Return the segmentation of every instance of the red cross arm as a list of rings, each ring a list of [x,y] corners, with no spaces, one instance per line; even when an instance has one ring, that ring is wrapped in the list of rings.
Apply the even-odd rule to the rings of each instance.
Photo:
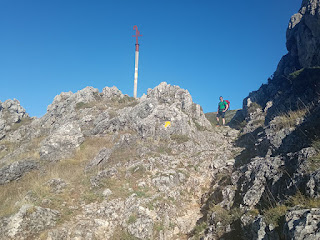
[[[136,35],[132,35],[132,37],[136,37],[136,44],[138,44],[138,37],[139,37],[143,36],[139,34],[141,33],[138,31],[138,27],[136,25],[132,28],[135,30],[136,30]]]

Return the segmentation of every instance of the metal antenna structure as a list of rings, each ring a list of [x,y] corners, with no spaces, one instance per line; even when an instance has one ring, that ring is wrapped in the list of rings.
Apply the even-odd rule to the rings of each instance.
[[[139,50],[138,37],[141,37],[139,30],[138,32],[138,27],[136,25],[132,28],[136,31],[136,35],[133,35],[133,37],[136,37],[135,52],[135,64],[134,81],[134,98],[137,98],[137,90],[138,74],[138,68],[139,54]]]

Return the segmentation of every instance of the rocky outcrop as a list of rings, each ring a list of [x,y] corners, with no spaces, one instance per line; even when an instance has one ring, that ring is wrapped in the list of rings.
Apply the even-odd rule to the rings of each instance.
[[[0,169],[0,185],[2,185],[18,179],[20,178],[26,173],[32,170],[37,169],[38,165],[38,163],[34,161],[30,160],[21,160],[23,161],[18,161],[11,164]]]
[[[9,99],[2,103],[0,100],[0,140],[4,138],[11,129],[13,125],[18,123],[24,119],[28,119],[29,117],[25,109],[21,106],[19,101],[15,99],[13,100]]]
[[[71,122],[65,124],[60,127],[41,143],[40,152],[40,156],[41,160],[45,160],[54,161],[62,159],[68,157],[72,155],[74,150],[75,149],[80,146],[80,145],[84,140],[84,138],[79,125],[75,122]]]
[[[272,79],[244,99],[242,110],[238,111],[230,125],[242,131],[235,144],[243,149],[235,158],[235,166],[230,175],[229,183],[211,190],[209,200],[214,207],[209,208],[204,216],[207,227],[203,231],[204,239],[317,239],[319,224],[318,213],[320,206],[318,201],[319,193],[319,169],[320,109],[319,105],[320,101],[320,61],[319,54],[320,0],[304,0],[300,11],[291,18],[287,33],[287,46],[289,53],[282,58]],[[227,190],[231,198],[222,197]],[[224,198],[224,205],[219,203]],[[228,215],[235,216],[229,219]],[[292,207],[293,201],[296,206]]]
[[[149,89],[147,95],[144,95],[136,106],[118,111],[118,116],[111,118],[107,116],[101,119],[91,133],[95,135],[107,132],[113,133],[123,130],[132,130],[137,131],[139,135],[145,138],[150,137],[168,138],[169,135],[173,133],[191,136],[192,132],[197,128],[209,129],[211,126],[200,107],[200,106],[192,102],[192,98],[188,91],[164,82],[153,89]],[[168,120],[171,123],[170,128],[163,127]]]
[[[286,214],[285,219],[286,223],[284,228],[284,232],[285,239],[295,239],[299,240],[306,239],[320,239],[320,227],[319,229],[320,221],[320,209],[318,208],[316,209],[311,209],[293,210]]]
[[[139,99],[135,99],[123,94],[115,87],[103,89],[101,93],[96,88],[88,87],[75,93],[69,92],[57,95],[44,116],[33,120],[8,135],[9,142],[2,142],[4,147],[0,157],[4,167],[1,171],[6,172],[13,167],[7,163],[15,160],[13,165],[20,164],[19,159],[23,156],[35,156],[39,163],[39,168],[33,174],[37,177],[31,179],[34,183],[30,190],[21,195],[15,205],[19,206],[28,202],[38,206],[30,209],[43,212],[52,217],[48,219],[38,216],[40,220],[52,222],[44,227],[40,221],[38,231],[33,231],[34,219],[21,217],[24,225],[20,227],[22,233],[29,226],[26,238],[37,238],[40,232],[47,231],[48,239],[124,239],[128,238],[147,239],[172,239],[181,235],[186,236],[195,226],[197,221],[201,216],[201,199],[214,175],[230,170],[235,162],[231,149],[238,151],[232,144],[239,132],[230,128],[213,129],[199,105],[193,103],[191,95],[188,91],[163,82]],[[6,234],[8,223],[17,215],[32,211],[23,209],[19,212],[0,219],[3,223],[0,234]],[[50,214],[57,210],[62,217],[69,220],[59,222],[59,226],[54,226],[56,219]],[[14,184],[22,184],[24,172],[15,171],[15,177],[9,181],[21,179]],[[225,198],[234,198],[234,193],[232,189],[221,192]],[[23,239],[18,231],[11,235],[17,239]],[[230,200],[220,202],[224,206],[228,205]],[[9,189],[10,183],[5,179],[4,183]],[[25,172],[30,170],[20,165]]]
[[[23,205],[17,213],[7,218],[0,219],[0,239],[17,239],[21,240],[34,239],[42,231],[51,227],[55,226],[59,217],[59,212],[54,210],[49,209],[31,205]]]
[[[286,38],[287,36],[287,41],[286,45],[289,53],[282,58],[275,73],[275,76],[288,75],[293,72],[302,68],[307,68],[315,66],[320,66],[320,52],[319,48],[320,40],[320,32],[319,28],[320,20],[320,0],[304,0],[301,7],[300,11],[296,14],[291,17],[287,31]]]

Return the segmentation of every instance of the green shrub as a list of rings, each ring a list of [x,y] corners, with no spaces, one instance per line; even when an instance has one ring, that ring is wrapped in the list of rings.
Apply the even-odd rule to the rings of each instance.
[[[206,222],[203,222],[195,226],[192,232],[193,232],[193,236],[197,238],[195,239],[200,239],[200,237],[204,235],[204,232],[207,227],[208,226]]]
[[[164,225],[161,221],[160,223],[156,223],[154,226],[154,230],[158,232],[159,232],[165,229]]]

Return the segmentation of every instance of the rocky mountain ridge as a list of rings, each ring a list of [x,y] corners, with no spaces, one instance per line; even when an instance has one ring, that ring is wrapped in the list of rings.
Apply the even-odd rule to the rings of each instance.
[[[237,135],[237,130],[228,129],[214,130],[206,118],[200,106],[194,103],[188,91],[165,83],[161,83],[141,98],[135,99],[123,94],[115,87],[105,87],[101,93],[96,88],[88,87],[75,93],[68,92],[57,95],[42,118],[29,118],[26,114],[15,122],[6,119],[14,119],[10,116],[2,121],[11,128],[5,128],[1,142],[1,156],[0,181],[2,207],[1,211],[0,230],[1,239],[171,239],[187,238],[201,216],[201,199],[214,175],[234,165],[233,152],[225,150],[233,147],[231,143]],[[13,116],[23,111],[18,101],[14,101],[16,111],[9,112]],[[14,194],[14,187],[24,189]],[[167,127],[166,122],[171,122]]]
[[[287,33],[288,54],[281,60],[273,77],[265,84],[244,99],[243,109],[237,112],[227,127],[216,127],[209,122],[199,105],[194,103],[188,91],[164,82],[149,91],[138,100],[123,94],[115,87],[107,87],[100,91],[92,87],[87,87],[75,93],[67,92],[56,96],[43,117],[31,119],[17,100],[8,100],[0,105],[0,239],[45,239],[49,240],[72,239],[199,239],[207,240],[220,239],[320,239],[320,105],[318,29],[320,25],[320,0],[303,0],[300,12],[291,18]]]

